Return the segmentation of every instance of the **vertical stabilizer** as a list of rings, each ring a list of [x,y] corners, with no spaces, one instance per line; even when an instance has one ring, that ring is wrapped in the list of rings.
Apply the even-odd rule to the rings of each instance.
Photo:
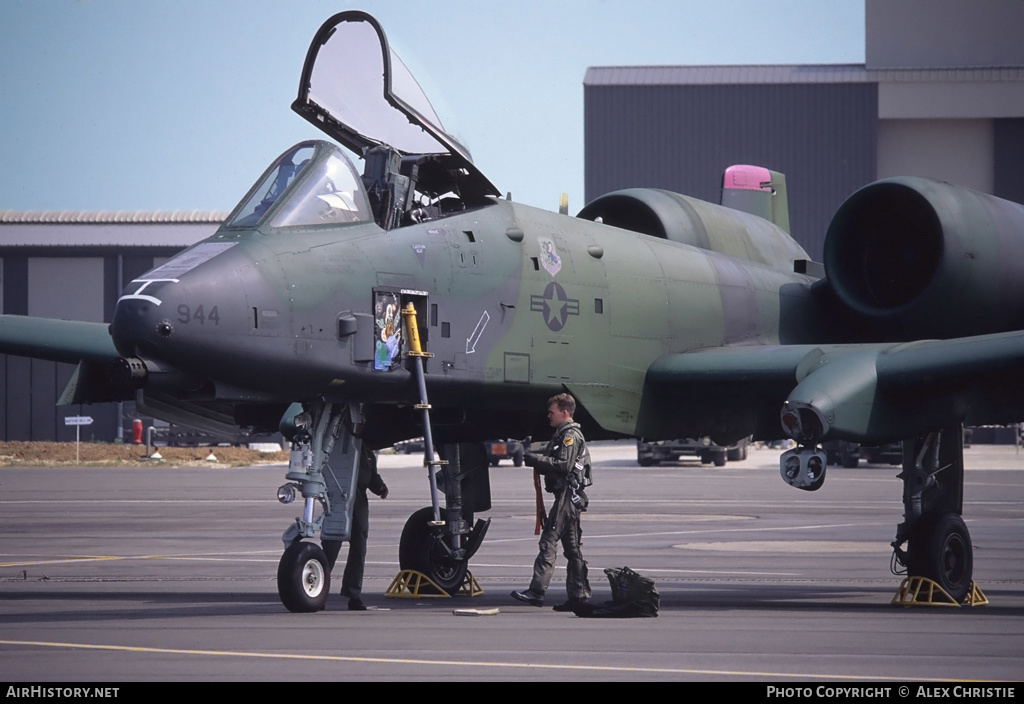
[[[735,165],[727,168],[724,174],[720,205],[752,214],[770,221],[786,232],[790,232],[787,189],[785,175],[762,167],[749,165]]]

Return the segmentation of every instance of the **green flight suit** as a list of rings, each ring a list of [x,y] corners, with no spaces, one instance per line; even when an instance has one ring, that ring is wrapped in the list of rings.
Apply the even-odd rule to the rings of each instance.
[[[562,543],[563,553],[567,560],[567,574],[566,589],[569,600],[584,600],[590,598],[591,590],[587,575],[587,564],[581,553],[581,536],[580,513],[585,507],[585,494],[582,503],[573,502],[574,493],[580,497],[581,491],[575,493],[570,485],[570,472],[579,480],[583,464],[589,464],[589,455],[579,424],[571,420],[559,425],[542,455],[530,455],[527,463],[535,467],[544,477],[546,491],[554,495],[554,502],[546,519],[539,543],[540,550],[535,562],[532,580],[529,589],[535,594],[544,595],[552,579],[558,543]]]

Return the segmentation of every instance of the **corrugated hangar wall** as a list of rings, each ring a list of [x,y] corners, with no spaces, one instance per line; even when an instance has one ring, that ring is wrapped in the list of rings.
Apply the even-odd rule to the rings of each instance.
[[[742,85],[585,85],[585,196],[588,201],[610,191],[632,187],[662,188],[718,203],[723,169],[734,164],[756,164],[787,174],[792,233],[814,259],[821,260],[825,232],[834,212],[850,193],[875,179],[876,167],[877,83],[842,83],[838,84]]]
[[[100,322],[109,321],[118,295],[117,256],[85,251],[78,256],[67,256],[73,249],[68,247],[58,256],[41,251],[3,256],[3,313]],[[117,405],[112,403],[69,406],[57,406],[56,401],[72,376],[74,365],[0,354],[0,381],[4,390],[0,400],[0,440],[32,441],[75,440],[75,428],[64,425],[66,416],[87,415],[94,418],[94,424],[82,428],[82,440],[114,440],[117,430]],[[129,256],[122,257],[122,267],[127,281],[153,267],[154,256]]]
[[[0,210],[0,313],[109,323],[124,285],[195,242],[214,233],[226,213],[207,211],[114,211],[92,212],[66,211],[25,212]],[[76,428],[64,425],[67,416],[88,415],[94,418],[94,424],[82,427],[82,440],[113,441],[119,425],[130,422],[119,416],[117,403],[65,406],[55,405],[75,369],[74,365],[0,354],[0,441],[74,441]],[[132,416],[135,404],[126,401],[123,405],[124,416]]]

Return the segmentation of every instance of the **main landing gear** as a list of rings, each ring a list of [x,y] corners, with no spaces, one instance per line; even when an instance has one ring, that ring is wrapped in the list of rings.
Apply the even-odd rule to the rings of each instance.
[[[895,565],[905,568],[908,576],[930,578],[956,602],[962,602],[970,592],[973,584],[973,552],[969,532],[961,516],[964,472],[963,457],[963,433],[961,424],[952,424],[939,431],[903,441],[903,468],[899,477],[903,480],[904,521],[898,527],[893,544]]]
[[[440,450],[444,465],[438,476],[438,484],[445,497],[445,507],[438,508],[436,522],[434,506],[425,507],[412,514],[405,524],[400,541],[399,559],[401,570],[412,570],[423,574],[446,593],[451,594],[459,589],[466,580],[469,561],[480,546],[490,524],[490,518],[473,521],[473,512],[490,510],[489,478],[487,457],[482,443],[457,445],[443,445]]]
[[[962,603],[972,591],[973,554],[970,536],[962,517],[962,498],[964,474],[962,425],[956,423],[927,435],[908,439],[903,442],[903,463],[900,477],[903,481],[904,521],[899,525],[893,543],[893,573],[932,580],[956,603]],[[780,469],[783,479],[790,485],[809,491],[817,491],[825,481],[826,458],[824,452],[813,448],[802,447],[783,453],[780,458]]]
[[[421,412],[424,442],[424,465],[428,470],[432,506],[414,512],[404,527],[400,543],[400,568],[423,573],[442,590],[449,594],[460,586],[466,578],[468,562],[483,541],[491,519],[477,521],[471,530],[472,512],[490,510],[490,498],[487,456],[481,444],[446,445],[441,448],[442,460],[435,460],[423,359],[432,356],[421,348],[414,305],[410,303],[401,311],[409,340],[409,356],[412,360],[420,401],[415,407]],[[445,494],[445,509],[439,507],[438,488]]]

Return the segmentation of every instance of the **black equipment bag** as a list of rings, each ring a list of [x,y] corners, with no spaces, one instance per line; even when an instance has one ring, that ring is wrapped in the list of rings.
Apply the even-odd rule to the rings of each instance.
[[[613,600],[600,605],[582,604],[575,610],[576,616],[588,618],[623,618],[656,617],[660,606],[660,595],[653,580],[639,574],[627,567],[620,568],[608,568],[604,571],[611,585]]]

